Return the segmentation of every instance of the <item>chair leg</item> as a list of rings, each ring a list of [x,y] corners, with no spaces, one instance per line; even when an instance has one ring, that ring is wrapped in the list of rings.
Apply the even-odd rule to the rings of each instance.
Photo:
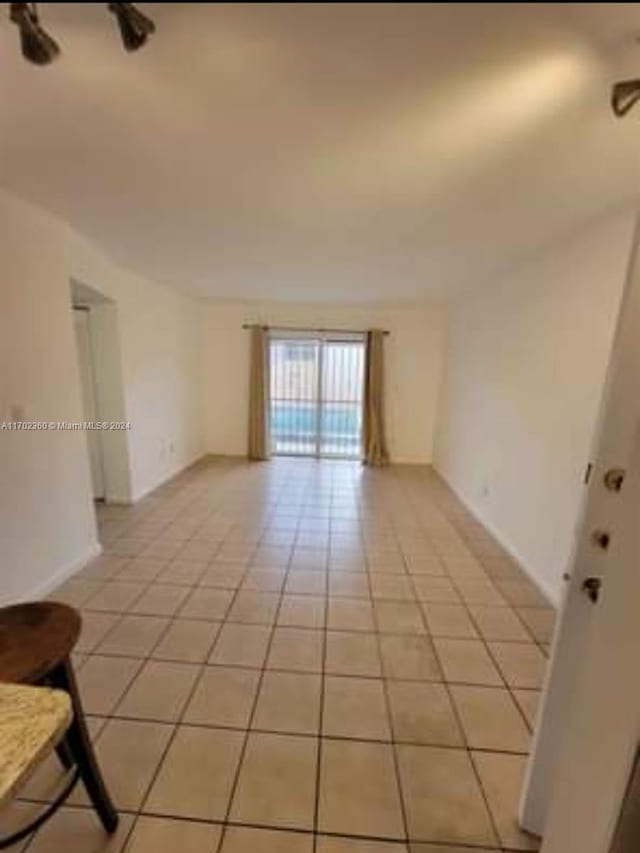
[[[59,760],[62,766],[66,770],[70,770],[74,765],[74,761],[66,741],[66,735],[64,739],[59,742],[55,749]]]
[[[73,707],[74,717],[65,739],[67,753],[66,757],[71,757],[85,786],[90,799],[106,831],[111,834],[115,832],[119,821],[118,815],[109,796],[96,759],[87,729],[83,710],[71,662],[68,659],[50,673],[50,682],[53,687],[64,690],[70,695]]]

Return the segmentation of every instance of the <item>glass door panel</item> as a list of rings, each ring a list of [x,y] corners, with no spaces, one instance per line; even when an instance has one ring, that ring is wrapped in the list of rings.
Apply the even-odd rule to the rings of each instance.
[[[270,341],[271,374],[270,389],[270,412],[272,452],[277,455],[297,455],[354,459],[361,457],[364,362],[364,342],[361,336],[337,339],[308,335],[282,338],[275,332]]]
[[[325,456],[352,458],[360,458],[362,439],[363,385],[364,367],[364,345],[362,341],[338,341],[326,340],[322,347],[321,376],[319,454]]]
[[[270,393],[270,413],[272,453],[287,455],[318,455],[318,383],[320,352],[319,341],[311,339],[283,339],[275,338],[270,341],[271,370]]]

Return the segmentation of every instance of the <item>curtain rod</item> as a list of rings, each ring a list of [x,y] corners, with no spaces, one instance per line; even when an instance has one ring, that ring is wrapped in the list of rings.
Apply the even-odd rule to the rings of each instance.
[[[366,334],[368,330],[360,330],[344,329],[289,327],[285,326],[268,326],[260,324],[250,324],[246,323],[242,325],[242,329],[250,329],[258,326],[266,330],[274,329],[278,331],[301,332],[311,332],[337,334],[345,333],[346,334]],[[385,336],[390,334],[390,330],[380,330]]]

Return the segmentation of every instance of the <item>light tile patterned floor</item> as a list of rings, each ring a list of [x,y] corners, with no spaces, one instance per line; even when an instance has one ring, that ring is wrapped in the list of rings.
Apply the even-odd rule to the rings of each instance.
[[[375,472],[355,464],[282,459],[262,464],[212,460],[198,465],[131,507],[105,507],[99,512],[104,554],[52,596],[82,609],[84,626],[75,666],[103,771],[123,819],[119,833],[107,843],[82,793],[27,845],[28,853],[122,853],[402,853],[450,853],[536,849],[536,841],[517,830],[514,813],[555,615],[541,595],[429,468],[397,467]],[[51,795],[62,774],[52,758],[23,791],[15,809],[24,814]]]

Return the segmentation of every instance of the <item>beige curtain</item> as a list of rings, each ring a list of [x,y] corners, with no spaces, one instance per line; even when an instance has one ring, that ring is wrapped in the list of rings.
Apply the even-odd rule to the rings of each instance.
[[[363,431],[364,455],[365,463],[374,466],[381,466],[388,463],[388,455],[386,443],[384,424],[384,361],[383,348],[384,334],[382,330],[374,329],[367,332],[367,340],[365,366],[364,413]]]
[[[250,460],[266,460],[270,457],[269,434],[269,387],[270,383],[269,346],[268,330],[263,327],[255,326],[251,330],[249,400],[248,456]]]

